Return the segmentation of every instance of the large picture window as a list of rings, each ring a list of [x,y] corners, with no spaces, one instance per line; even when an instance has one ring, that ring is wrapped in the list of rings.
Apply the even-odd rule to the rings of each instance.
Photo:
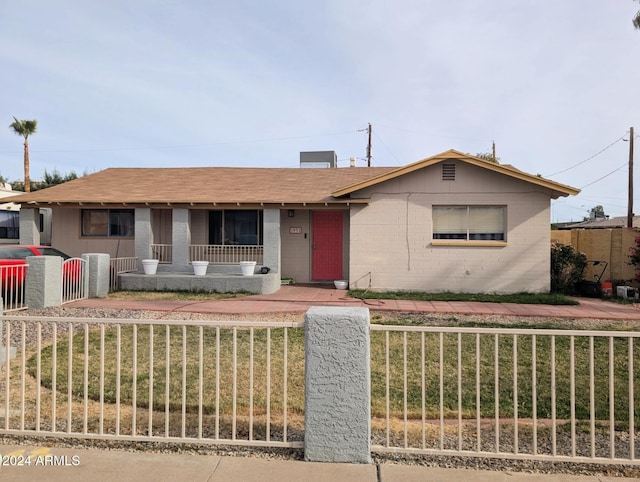
[[[263,240],[262,226],[263,224],[263,212],[259,210],[217,210],[213,211],[209,211],[209,243],[213,245],[263,245]]]
[[[124,209],[120,210],[112,209],[83,209],[81,217],[82,219],[82,236],[117,237],[134,237],[134,210],[130,210]]]
[[[432,210],[433,222],[433,240],[442,240],[481,241],[506,241],[505,221],[506,217],[506,207],[502,206],[434,206]]]

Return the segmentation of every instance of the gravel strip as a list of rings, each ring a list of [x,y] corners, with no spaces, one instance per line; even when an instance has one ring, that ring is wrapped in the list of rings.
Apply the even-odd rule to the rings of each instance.
[[[398,453],[373,453],[373,459],[378,465],[391,463],[488,470],[640,477],[640,469],[630,466],[611,466],[607,465],[525,461],[480,457],[410,455]],[[612,330],[637,330],[640,322],[584,319],[569,319],[467,315],[377,312],[371,311],[371,323],[383,323],[392,320],[400,325],[423,325],[427,326],[494,325],[517,326],[525,329],[530,326],[567,329]],[[109,441],[31,437],[0,436],[1,443],[12,443],[112,449],[131,451],[138,450],[165,453],[194,453],[299,460],[303,460],[303,451],[291,449],[255,448],[170,443]],[[10,316],[26,316],[130,319],[199,320],[248,320],[293,322],[303,321],[304,315],[299,313],[252,315],[215,315],[203,313],[100,309],[81,309],[58,307],[43,309],[30,309]],[[558,453],[570,453],[571,447],[570,437],[557,437]],[[507,430],[500,434],[502,451],[509,452],[508,447],[513,446],[513,439]],[[609,440],[608,432],[596,437],[598,450],[607,453]],[[52,338],[53,323],[43,322],[41,333],[43,343]],[[11,329],[12,342],[16,343],[22,335],[19,321],[13,321]],[[446,434],[445,446],[455,447],[457,443],[457,434]],[[470,433],[463,443],[463,447],[474,447],[476,435]],[[382,435],[373,431],[373,443],[381,446],[385,443]],[[27,343],[35,345],[36,332],[27,332]],[[519,439],[522,453],[527,453],[529,448],[523,446],[523,439]],[[588,446],[588,441],[584,441],[580,446]],[[544,437],[540,437],[539,444],[543,444]],[[622,454],[622,447],[617,453]],[[546,453],[542,448],[538,451]],[[401,440],[396,446],[402,445]]]

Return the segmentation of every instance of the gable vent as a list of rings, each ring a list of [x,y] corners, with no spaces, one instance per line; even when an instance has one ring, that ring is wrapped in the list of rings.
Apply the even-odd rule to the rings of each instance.
[[[442,180],[445,181],[455,181],[455,164],[453,163],[443,163],[442,166]]]

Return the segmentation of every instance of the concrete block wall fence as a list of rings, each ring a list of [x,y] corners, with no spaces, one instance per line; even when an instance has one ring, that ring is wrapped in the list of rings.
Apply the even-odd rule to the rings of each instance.
[[[55,256],[33,256],[26,259],[28,265],[25,288],[25,303],[31,308],[43,308],[61,306],[62,302],[62,258]],[[108,254],[101,254],[83,254],[82,258],[87,261],[87,271],[85,275],[88,281],[88,293],[90,297],[95,298],[107,297],[109,290],[109,275],[110,269],[109,262],[110,258]]]

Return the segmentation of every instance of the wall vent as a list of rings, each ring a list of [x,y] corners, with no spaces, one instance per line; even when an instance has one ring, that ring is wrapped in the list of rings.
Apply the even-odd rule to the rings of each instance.
[[[453,163],[443,163],[442,166],[442,180],[445,181],[455,181],[455,164]]]

